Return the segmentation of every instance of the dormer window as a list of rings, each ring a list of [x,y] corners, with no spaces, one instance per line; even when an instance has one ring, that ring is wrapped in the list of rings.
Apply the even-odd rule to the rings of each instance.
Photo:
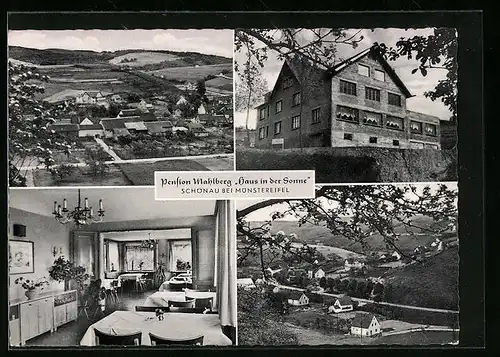
[[[359,74],[363,76],[369,77],[370,75],[370,68],[367,66],[360,64],[358,64],[358,74]]]

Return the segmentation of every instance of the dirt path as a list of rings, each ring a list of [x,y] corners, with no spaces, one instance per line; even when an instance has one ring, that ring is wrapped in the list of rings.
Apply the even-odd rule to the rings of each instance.
[[[94,138],[97,144],[101,146],[105,152],[109,154],[115,161],[120,161],[121,159],[103,140],[99,138],[95,137]]]

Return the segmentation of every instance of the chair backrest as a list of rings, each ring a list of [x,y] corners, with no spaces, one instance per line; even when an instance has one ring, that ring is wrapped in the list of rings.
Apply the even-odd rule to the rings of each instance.
[[[195,307],[198,308],[206,308],[212,311],[213,307],[213,297],[208,297],[210,298],[195,298]],[[187,295],[186,298],[187,299],[188,299]]]
[[[168,307],[189,308],[194,308],[195,306],[195,299],[187,299],[186,297],[186,301],[176,301],[168,300]]]
[[[165,312],[178,313],[192,313],[201,314],[205,313],[206,308],[187,307],[169,307],[167,311]]]
[[[199,346],[203,345],[204,337],[203,335],[194,338],[180,339],[175,339],[167,338],[155,335],[151,333],[149,333],[150,338],[153,345],[165,345],[188,346]]]
[[[95,333],[96,337],[96,345],[140,345],[142,334],[142,332],[136,332],[131,334],[121,335],[113,335],[105,333],[94,328]]]

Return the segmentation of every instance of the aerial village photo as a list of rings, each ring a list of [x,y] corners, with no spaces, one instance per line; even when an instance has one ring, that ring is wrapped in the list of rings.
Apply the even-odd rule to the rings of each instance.
[[[457,100],[458,68],[457,57],[458,35],[454,28],[431,28],[409,29],[386,28],[364,29],[299,28],[295,29],[235,29],[235,108],[236,166],[238,170],[285,170],[316,169],[316,182],[323,183],[422,182],[457,181]]]
[[[134,185],[153,185],[153,171],[181,171],[234,170],[233,81],[233,30],[66,30],[54,31],[28,30],[8,32],[9,110],[9,182],[11,187],[100,185],[107,186]]]
[[[457,230],[457,212],[458,190],[457,183],[399,183],[401,184],[316,186],[316,199],[282,200],[270,199],[237,201],[238,313],[238,344],[247,346],[313,345],[459,345],[459,242]]]

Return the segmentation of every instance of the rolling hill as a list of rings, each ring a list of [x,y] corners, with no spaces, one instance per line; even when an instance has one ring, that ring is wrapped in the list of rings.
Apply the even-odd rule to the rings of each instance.
[[[385,250],[387,249],[381,235],[375,234],[369,238],[368,242],[369,246],[369,250],[364,250],[362,246],[342,236],[337,235],[333,235],[327,227],[315,225],[307,223],[299,227],[297,221],[273,221],[271,232],[275,233],[279,231],[283,231],[287,234],[295,233],[298,237],[299,241],[311,244],[321,243],[326,246],[331,246],[340,248],[363,254],[365,254],[371,250]],[[402,235],[398,242],[398,247],[405,252],[411,251],[418,246],[428,244],[435,240],[434,236],[415,229],[414,232],[417,236]],[[413,223],[420,226],[427,227],[436,227],[437,223],[427,217],[414,217]],[[395,230],[403,235],[406,231],[402,225],[397,225]],[[265,222],[256,222],[251,223],[256,226],[262,225]]]

